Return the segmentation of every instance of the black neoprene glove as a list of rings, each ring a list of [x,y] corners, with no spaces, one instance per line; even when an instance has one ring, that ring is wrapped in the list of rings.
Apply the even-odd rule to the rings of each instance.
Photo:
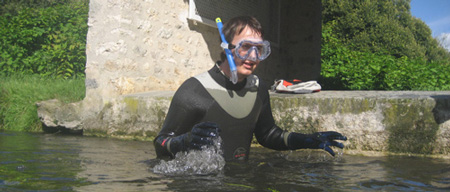
[[[304,134],[296,133],[294,132],[289,134],[288,139],[288,147],[291,149],[302,149],[306,148],[313,149],[323,149],[329,153],[333,156],[335,156],[335,155],[334,151],[329,147],[331,146],[335,146],[341,148],[345,147],[344,146],[343,144],[336,141],[334,140],[342,140],[346,142],[347,138],[341,134],[337,132],[332,131],[328,131],[326,132],[318,132],[311,134]]]
[[[219,137],[220,130],[217,124],[212,122],[203,122],[198,124],[194,125],[191,131],[184,134],[178,136],[161,138],[160,141],[157,141],[161,146],[165,148],[174,155],[178,152],[182,151],[186,151],[194,149],[195,150],[200,150],[204,146],[210,146],[214,144],[213,139]]]

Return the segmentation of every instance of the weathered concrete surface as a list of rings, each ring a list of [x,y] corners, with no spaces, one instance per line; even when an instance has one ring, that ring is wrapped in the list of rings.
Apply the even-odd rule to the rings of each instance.
[[[346,143],[346,153],[354,153],[378,155],[393,153],[427,155],[446,157],[450,157],[450,91],[438,92],[425,92],[407,91],[397,92],[375,91],[324,91],[313,94],[271,94],[272,110],[278,125],[287,130],[308,133],[319,131],[337,131],[342,133],[350,139]],[[108,136],[151,140],[157,134],[163,122],[173,95],[173,91],[157,91],[119,96],[107,103],[99,113],[92,115],[82,111],[81,103],[64,105],[72,110],[81,109],[80,113],[76,115],[58,115],[56,120],[48,104],[41,102],[38,110],[47,112],[38,114],[44,123],[49,122],[60,124],[46,124],[52,126],[62,127],[69,124],[64,122],[64,117],[70,122],[76,122],[73,117],[80,117],[79,123],[76,127],[72,124],[66,128],[83,130],[85,135]],[[64,108],[56,111],[64,113]]]
[[[57,99],[48,100],[36,103],[39,117],[41,121],[44,126],[43,128],[45,132],[56,132],[60,131],[70,133],[82,134],[83,129],[81,128],[82,120],[81,106],[80,103],[73,103],[65,104]]]
[[[272,105],[275,118],[280,126],[288,128],[293,131],[308,132],[331,130],[340,132],[349,137],[349,141],[346,144],[346,149],[350,149],[354,153],[380,152],[384,153],[389,152],[396,153],[438,155],[448,156],[450,151],[450,120],[450,92],[418,92],[412,91],[396,92],[374,91],[324,91],[316,94],[300,95],[282,95],[278,94],[272,96]]]
[[[220,38],[217,28],[188,19],[189,0],[90,0],[89,7],[88,29],[86,51],[86,96],[82,105],[86,108],[86,112],[93,116],[123,95],[141,92],[154,91],[176,90],[186,79],[210,69],[220,58],[220,53],[224,51],[220,46]],[[262,26],[268,30],[274,30],[280,32],[279,41],[273,42],[271,56],[260,64],[255,73],[270,83],[277,78],[296,78],[301,77],[304,81],[318,78],[320,71],[321,10],[321,2],[316,0],[289,0],[280,2],[279,8],[281,13],[278,25],[270,26]],[[237,1],[220,1],[234,5]],[[211,7],[215,5],[213,1],[208,1]],[[237,16],[237,12],[226,16]],[[244,15],[253,15],[249,11]]]

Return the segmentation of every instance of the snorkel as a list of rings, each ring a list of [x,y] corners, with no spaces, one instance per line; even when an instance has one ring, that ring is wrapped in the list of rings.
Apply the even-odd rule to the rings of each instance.
[[[215,19],[222,41],[221,46],[224,50],[227,58],[230,69],[231,74],[230,81],[234,84],[236,84],[238,80],[236,67],[231,50],[229,49],[229,45],[222,31],[223,25],[221,20],[219,17]]]

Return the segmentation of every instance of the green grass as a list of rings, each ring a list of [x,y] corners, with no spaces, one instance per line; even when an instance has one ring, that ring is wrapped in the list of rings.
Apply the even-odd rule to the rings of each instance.
[[[83,99],[85,95],[85,89],[84,78],[65,79],[47,78],[40,77],[39,75],[24,75],[22,76],[10,76],[8,77],[0,76],[0,130],[28,131],[33,132],[42,130],[42,126],[38,118],[36,103],[43,100],[56,99],[68,103],[79,101]]]

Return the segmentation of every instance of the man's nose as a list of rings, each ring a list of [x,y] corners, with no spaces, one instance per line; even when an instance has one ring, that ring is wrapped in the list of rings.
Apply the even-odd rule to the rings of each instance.
[[[257,51],[256,47],[252,47],[249,51],[249,54],[247,59],[249,60],[256,61],[257,59]]]

